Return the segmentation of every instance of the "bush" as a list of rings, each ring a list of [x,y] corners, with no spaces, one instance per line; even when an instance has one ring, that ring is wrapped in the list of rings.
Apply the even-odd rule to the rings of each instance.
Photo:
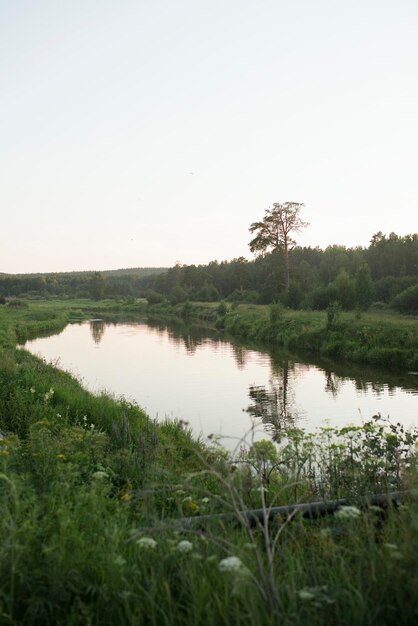
[[[223,301],[217,306],[216,311],[217,315],[220,317],[224,317],[228,311],[227,305]]]
[[[7,302],[9,307],[20,308],[25,308],[29,305],[27,303],[21,300],[17,299],[12,299]]]
[[[418,285],[414,285],[406,289],[396,296],[392,301],[390,306],[395,309],[403,313],[418,313]]]
[[[146,298],[149,305],[159,304],[160,303],[164,301],[164,296],[151,289],[146,292]]]
[[[273,326],[277,325],[278,321],[279,323],[283,317],[284,311],[284,306],[280,303],[276,303],[278,304],[272,304],[269,308],[269,312],[270,324]]]
[[[340,316],[341,311],[341,307],[339,303],[340,302],[334,302],[328,306],[327,309],[327,329],[329,329],[334,328]]]

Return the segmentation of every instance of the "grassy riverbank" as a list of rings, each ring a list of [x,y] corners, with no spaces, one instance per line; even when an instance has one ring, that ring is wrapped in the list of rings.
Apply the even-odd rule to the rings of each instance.
[[[241,305],[234,307],[224,305],[192,304],[188,303],[174,306],[163,303],[148,308],[148,315],[161,318],[168,317],[177,317],[190,322],[211,325],[234,337],[262,343],[269,346],[279,346],[323,357],[329,357],[349,362],[414,371],[418,371],[418,323],[416,318],[403,316],[380,311],[365,313],[342,312],[337,309],[332,309],[327,312],[311,311],[294,311],[285,309],[279,305]]]
[[[412,624],[418,613],[418,513],[414,497],[396,510],[343,508],[338,516],[316,521],[279,519],[267,530],[242,524],[238,529],[225,525],[202,530],[180,530],[178,517],[341,497],[347,497],[356,506],[360,495],[415,487],[416,481],[415,436],[377,420],[360,428],[347,428],[338,432],[327,429],[310,436],[295,428],[285,433],[280,443],[244,441],[234,457],[214,444],[211,448],[195,440],[185,428],[175,423],[155,424],[136,406],[126,400],[86,393],[77,380],[14,346],[25,338],[61,330],[69,320],[144,313],[144,305],[66,301],[0,309],[0,624],[72,625],[203,624]],[[239,316],[241,328],[271,328],[270,309],[246,308],[220,315],[215,307],[203,307],[192,315],[200,323],[222,325],[232,332]],[[286,313],[278,321],[285,324]]]

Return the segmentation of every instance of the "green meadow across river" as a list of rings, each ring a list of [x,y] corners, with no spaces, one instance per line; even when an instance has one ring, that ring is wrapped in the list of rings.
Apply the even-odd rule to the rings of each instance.
[[[384,399],[400,389],[408,400],[416,400],[418,361],[417,319],[381,313],[295,312],[277,306],[189,304],[149,306],[144,302],[65,300],[59,301],[22,301],[15,306],[0,306],[0,623],[9,624],[307,624],[413,624],[418,616],[418,515],[416,503],[416,438],[413,415],[388,422]],[[268,362],[264,380],[248,391],[246,418],[258,419],[262,427],[255,437],[232,448],[220,446],[218,440],[204,441],[182,423],[146,414],[127,391],[124,398],[86,391],[77,379],[19,347],[28,340],[71,331],[86,332],[91,346],[101,355],[118,328],[128,332],[148,319],[150,337],[158,342],[170,340],[188,355],[210,348],[220,353],[220,360],[208,367],[219,371],[222,360],[234,359],[238,373],[263,356]],[[337,421],[311,428],[294,412],[302,402],[294,397],[298,367],[319,374],[330,398],[342,393],[350,380],[357,391],[369,384],[371,396],[380,391],[381,419],[372,410],[353,426]],[[345,497],[350,505],[323,519],[283,518],[252,528],[243,519],[240,527],[213,524],[204,529],[182,528],[180,518],[315,501],[327,501]],[[363,507],[362,495],[408,490],[410,496],[398,508]],[[152,368],[153,351],[134,351],[144,370]],[[124,324],[120,326],[82,323],[94,318]],[[160,391],[169,384],[168,373],[161,367]],[[285,408],[292,419],[271,422]],[[177,418],[175,408],[161,411]],[[115,362],[113,371],[117,378],[121,366]],[[187,373],[193,387],[193,367]]]

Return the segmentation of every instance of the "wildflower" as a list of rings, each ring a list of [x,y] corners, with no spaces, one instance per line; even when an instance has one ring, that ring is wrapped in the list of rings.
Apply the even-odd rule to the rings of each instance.
[[[126,564],[126,560],[123,557],[119,555],[119,556],[114,559],[115,566],[116,565],[120,567],[122,567]]]
[[[54,393],[54,389],[51,387],[49,391],[47,391],[44,395],[44,401],[47,402],[48,402],[53,395]]]
[[[306,587],[298,591],[298,595],[301,600],[305,601],[312,602],[313,606],[318,607],[328,604],[332,604],[336,601],[329,595],[329,590],[327,586],[320,586],[316,587]]]
[[[336,517],[340,519],[353,519],[357,518],[361,515],[361,511],[358,508],[354,506],[341,506],[335,514]]]
[[[303,589],[298,592],[298,594],[300,599],[305,601],[309,601],[315,598],[315,594],[310,591],[306,589]]]
[[[243,573],[246,569],[243,563],[237,556],[231,556],[224,559],[219,562],[218,567],[219,571],[224,572]]]
[[[127,492],[125,492],[121,494],[119,498],[120,500],[126,502],[131,500],[131,495]]]
[[[101,480],[102,479],[108,478],[108,474],[104,471],[100,470],[97,471],[93,473],[93,478]]]
[[[198,512],[199,510],[199,506],[197,502],[193,500],[191,496],[188,496],[183,499],[183,503],[184,507],[189,513],[193,514]]]
[[[193,551],[193,545],[190,541],[186,540],[181,540],[177,545],[176,550],[181,553],[188,553],[192,551]]]
[[[201,501],[203,505],[204,503],[205,505],[209,503],[209,501],[210,501],[208,497],[204,497],[204,499],[203,497]]]
[[[33,387],[30,388],[30,393],[33,394],[36,392],[36,389]]]
[[[63,460],[65,459],[65,455],[61,453],[59,454],[57,454],[56,457],[58,460]]]
[[[142,549],[154,549],[157,547],[157,543],[153,538],[147,537],[140,537],[136,542],[137,545]]]

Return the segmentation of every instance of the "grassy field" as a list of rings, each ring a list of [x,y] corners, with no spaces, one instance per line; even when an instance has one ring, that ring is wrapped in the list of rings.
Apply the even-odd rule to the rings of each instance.
[[[122,398],[90,395],[75,379],[16,347],[16,343],[34,335],[60,331],[69,320],[93,317],[145,315],[144,303],[65,301],[51,303],[38,301],[21,307],[0,307],[0,624],[69,625],[116,625],[143,624],[163,625],[282,624],[413,624],[418,616],[418,513],[416,499],[416,433],[406,433],[402,427],[376,420],[359,428],[325,429],[309,435],[298,429],[286,430],[280,443],[244,441],[233,456],[214,443],[209,447],[196,440],[180,423],[154,424],[140,408]],[[319,520],[286,517],[252,528],[242,518],[239,526],[213,523],[203,529],[184,527],[178,519],[228,511],[235,513],[247,508],[263,508],[295,502],[323,501],[346,497],[352,506],[341,507],[337,515]],[[195,308],[194,319],[238,331],[234,315],[241,315],[240,328],[277,327],[294,319],[298,328],[309,322],[326,327],[327,321],[323,315],[276,313],[265,307],[244,307],[219,314],[218,306]],[[360,495],[408,489],[412,494],[398,508],[360,507]],[[388,332],[414,333],[413,320],[387,319]],[[387,321],[367,316],[347,321],[375,329]],[[182,319],[192,314],[179,310]]]

